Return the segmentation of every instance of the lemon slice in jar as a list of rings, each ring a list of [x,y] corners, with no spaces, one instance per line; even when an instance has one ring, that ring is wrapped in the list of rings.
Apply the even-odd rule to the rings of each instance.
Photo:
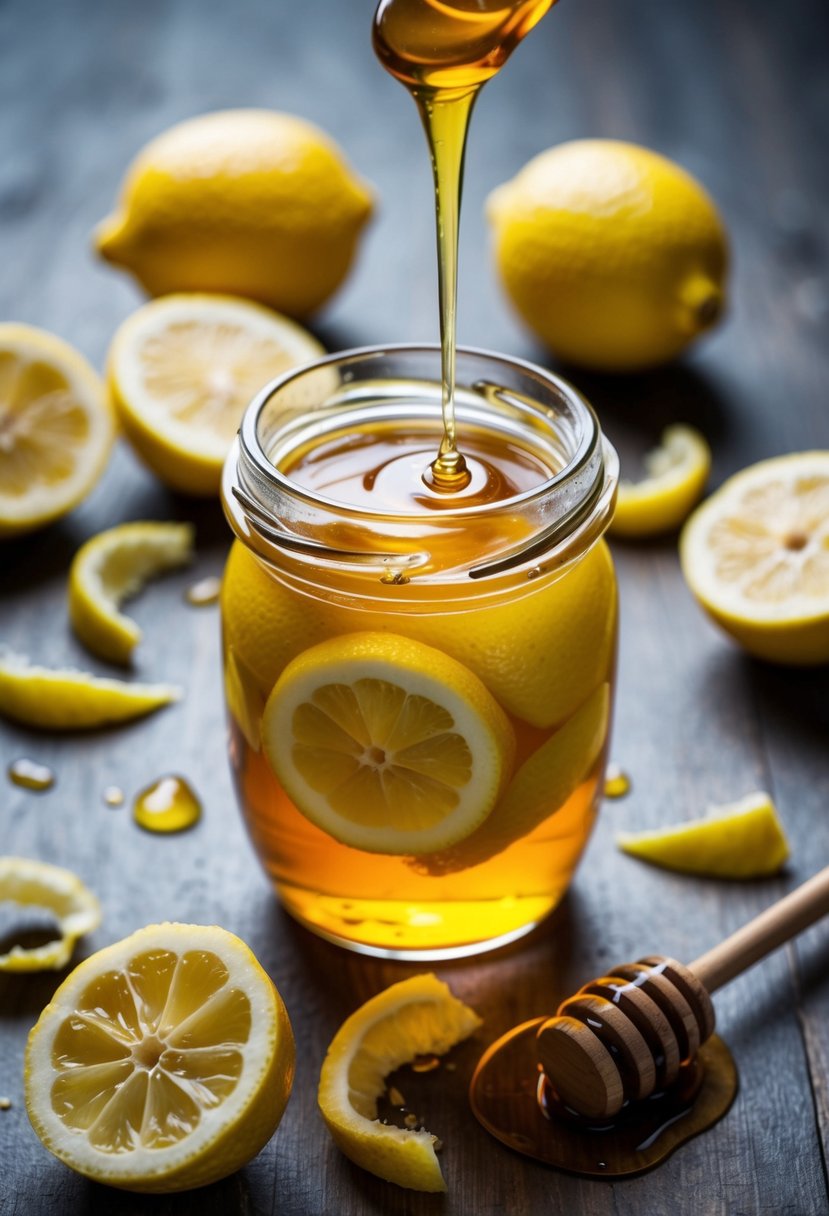
[[[290,798],[306,817],[340,842],[369,852],[416,856],[446,847],[469,835],[491,812],[511,771],[515,742],[509,720],[480,680],[460,663],[432,647],[392,634],[368,632],[344,635],[312,646],[287,665],[267,701],[260,731],[267,758]]]

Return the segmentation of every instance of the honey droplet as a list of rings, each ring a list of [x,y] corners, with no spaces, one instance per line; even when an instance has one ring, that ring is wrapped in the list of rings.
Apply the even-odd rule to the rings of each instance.
[[[221,580],[215,576],[208,576],[192,584],[185,593],[186,602],[194,606],[206,606],[216,603],[219,598],[221,587]]]
[[[7,772],[10,781],[16,786],[38,792],[43,792],[53,787],[56,780],[55,773],[47,766],[27,758],[20,758],[11,762],[8,767]]]
[[[609,764],[606,769],[604,791],[605,798],[612,799],[622,798],[630,792],[631,786],[631,779],[618,764]]]
[[[146,830],[157,833],[174,833],[193,827],[201,818],[201,802],[185,778],[168,775],[160,778],[137,795],[133,810],[133,817],[136,823]]]
[[[125,795],[123,790],[119,786],[111,785],[105,788],[102,795],[105,805],[111,808],[117,808],[123,805],[125,801]]]
[[[417,1073],[424,1073],[432,1071],[440,1067],[440,1061],[438,1057],[434,1055],[420,1055],[416,1057],[411,1066],[413,1071]]]

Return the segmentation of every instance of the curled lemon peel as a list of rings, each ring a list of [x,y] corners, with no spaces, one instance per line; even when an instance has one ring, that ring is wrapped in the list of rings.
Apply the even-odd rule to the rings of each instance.
[[[69,961],[76,943],[81,937],[97,928],[101,921],[101,911],[98,899],[72,871],[45,862],[13,856],[0,857],[0,902],[6,901],[24,908],[38,907],[47,909],[55,915],[61,938],[30,949],[17,944],[0,956],[0,971],[22,972],[62,968]]]

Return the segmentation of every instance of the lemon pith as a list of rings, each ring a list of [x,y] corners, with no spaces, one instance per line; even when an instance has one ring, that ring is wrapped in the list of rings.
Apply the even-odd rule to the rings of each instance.
[[[437,1192],[447,1190],[434,1150],[435,1137],[430,1132],[400,1129],[377,1120],[377,1098],[383,1093],[385,1076],[419,1054],[442,1054],[475,1031],[483,1023],[476,1013],[452,995],[447,985],[429,974],[415,976],[393,985],[369,1000],[345,1021],[330,1044],[321,1072],[318,1095],[321,1113],[338,1148],[355,1163],[382,1178],[408,1188]]]
[[[609,529],[613,535],[632,538],[655,535],[676,529],[682,524],[703,493],[710,472],[711,452],[706,440],[696,429],[686,425],[673,425],[665,430],[657,448],[647,454],[644,461],[647,475],[643,480],[633,483],[623,479],[619,485],[615,510]]]
[[[24,908],[34,906],[49,909],[55,916],[60,934],[59,938],[39,946],[26,948],[16,943],[0,957],[0,971],[19,972],[47,969],[60,969],[68,962],[78,939],[98,927],[101,920],[101,910],[98,900],[77,875],[67,869],[32,859],[0,856],[0,902],[7,901]]]
[[[66,342],[45,331],[23,324],[0,323],[0,538],[17,535],[45,525],[68,512],[88,494],[104,470],[114,438],[114,423],[101,379],[84,358]]]
[[[166,1192],[201,1186],[231,1174],[260,1150],[278,1126],[292,1087],[295,1048],[288,1015],[277,991],[244,942],[217,926],[151,925],[90,957],[77,967],[58,989],[28,1037],[25,1067],[25,1100],[33,1126],[46,1147],[69,1166],[93,1180],[128,1190]]]
[[[194,528],[191,524],[136,522],[121,525],[98,534],[84,544],[74,557],[69,573],[68,604],[70,620],[77,636],[92,653],[115,663],[128,663],[142,635],[137,623],[118,610],[120,604],[140,591],[147,580],[188,563],[193,557]]]
[[[341,842],[367,851],[405,855],[432,851],[468,835],[490,812],[511,769],[515,743],[509,720],[481,682],[463,666],[436,649],[393,634],[365,632],[329,639],[303,652],[286,666],[266,704],[261,731],[265,752],[284,789],[306,817]]]
[[[764,460],[734,475],[695,511],[686,524],[679,541],[682,571],[692,592],[711,618],[752,654],[774,662],[807,665],[829,662],[829,451],[811,451]]]

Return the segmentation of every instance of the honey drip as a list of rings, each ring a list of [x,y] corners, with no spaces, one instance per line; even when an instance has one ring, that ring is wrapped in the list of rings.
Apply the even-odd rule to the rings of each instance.
[[[629,776],[619,765],[610,763],[607,767],[605,776],[604,795],[605,799],[617,799],[622,798],[630,792],[631,786],[631,781]]]
[[[189,783],[182,777],[168,775],[160,778],[137,795],[133,810],[133,817],[136,823],[146,830],[157,833],[174,833],[193,827],[201,818],[201,803]]]
[[[381,0],[374,17],[373,47],[384,68],[408,88],[418,108],[426,134],[433,170],[435,191],[441,345],[443,434],[437,456],[423,473],[424,484],[442,493],[455,493],[466,486],[471,478],[464,455],[458,450],[454,411],[458,241],[464,157],[469,118],[482,85],[499,71],[517,45],[551,7],[555,0]]]
[[[8,764],[7,773],[8,777],[12,784],[31,791],[44,792],[54,786],[56,781],[55,773],[47,766],[28,758],[20,758]]]

